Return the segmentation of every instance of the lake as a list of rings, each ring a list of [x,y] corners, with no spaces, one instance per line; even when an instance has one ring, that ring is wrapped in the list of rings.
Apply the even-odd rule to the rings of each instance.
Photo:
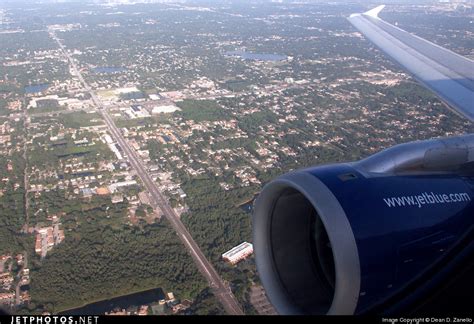
[[[121,67],[97,67],[92,69],[95,73],[99,73],[110,74],[115,73],[122,72],[126,71],[126,69]]]
[[[287,56],[277,54],[259,53],[251,53],[243,51],[227,51],[224,55],[231,56],[236,56],[245,59],[250,60],[271,61],[281,61],[287,59]]]
[[[72,309],[59,313],[59,315],[100,315],[118,309],[126,309],[130,307],[134,307],[147,304],[153,303],[165,298],[164,292],[161,288],[158,288],[149,290],[118,297],[107,300],[100,301],[93,303],[87,305],[79,308]]]
[[[24,90],[26,94],[37,93],[42,92],[48,89],[50,85],[51,84],[45,83],[44,84],[30,85],[25,87]]]
[[[239,208],[245,212],[251,214],[253,213],[253,209],[255,200],[257,197],[259,193],[260,192],[256,193],[255,193],[253,197],[251,199],[244,202],[238,205]]]
[[[243,205],[239,206],[244,212],[251,214],[253,211],[253,199],[252,201]]]

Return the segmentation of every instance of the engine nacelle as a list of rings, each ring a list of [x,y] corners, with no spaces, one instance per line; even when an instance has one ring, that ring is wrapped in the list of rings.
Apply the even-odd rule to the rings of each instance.
[[[415,282],[422,280],[437,265],[447,269],[449,263],[473,245],[472,240],[474,212],[474,135],[410,143],[395,146],[358,162],[321,166],[295,171],[282,176],[266,185],[255,202],[253,220],[253,239],[257,270],[270,300],[280,314],[360,314],[368,312],[384,302],[389,302]]]

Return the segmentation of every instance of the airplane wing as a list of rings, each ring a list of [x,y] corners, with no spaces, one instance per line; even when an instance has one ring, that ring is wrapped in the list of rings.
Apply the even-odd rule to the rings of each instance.
[[[401,29],[380,19],[377,14],[385,7],[383,5],[361,14],[352,14],[348,19],[361,33],[413,75],[421,83],[436,94],[445,102],[457,112],[471,121],[474,121],[474,61],[464,57]]]

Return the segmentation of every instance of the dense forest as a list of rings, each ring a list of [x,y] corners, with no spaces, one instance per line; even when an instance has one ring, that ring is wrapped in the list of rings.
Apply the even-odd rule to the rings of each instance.
[[[26,246],[32,241],[25,235],[19,234],[25,221],[25,191],[23,179],[25,164],[21,149],[22,139],[24,134],[21,122],[13,126],[19,127],[15,131],[11,133],[12,144],[19,149],[12,152],[10,156],[0,155],[0,173],[2,180],[0,183],[0,255],[7,253],[17,253],[23,250],[24,246]]]
[[[109,226],[99,227],[94,223],[83,222],[76,232],[66,234],[66,240],[57,247],[43,261],[36,260],[32,268],[31,294],[34,299],[28,308],[32,310],[44,308],[55,312],[83,305],[95,301],[157,287],[173,292],[181,298],[194,298],[206,285],[193,263],[191,258],[183,248],[173,231],[166,224],[156,224],[142,228],[125,226],[119,229],[114,229]]]
[[[229,118],[229,114],[224,111],[215,101],[209,100],[183,100],[185,101],[178,102],[177,105],[182,111],[177,115],[181,115],[184,119],[189,120],[194,120],[195,122],[208,121],[224,120]]]

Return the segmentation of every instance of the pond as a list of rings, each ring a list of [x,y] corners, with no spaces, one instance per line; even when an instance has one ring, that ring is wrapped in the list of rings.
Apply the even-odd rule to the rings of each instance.
[[[165,298],[164,291],[160,288],[153,289],[118,297],[89,304],[82,307],[68,310],[61,313],[58,315],[99,315],[119,309],[127,309],[131,307],[136,307],[142,305],[153,303]]]
[[[26,94],[29,94],[42,92],[48,89],[50,85],[51,84],[46,83],[42,83],[44,84],[30,85],[25,87],[24,90]]]
[[[231,56],[235,56],[239,57],[243,59],[251,60],[270,61],[281,61],[287,59],[287,56],[277,54],[261,53],[251,53],[243,51],[229,51],[224,53],[226,54],[224,55]]]
[[[245,212],[251,214],[253,211],[253,199],[252,201],[243,205],[238,206]]]

